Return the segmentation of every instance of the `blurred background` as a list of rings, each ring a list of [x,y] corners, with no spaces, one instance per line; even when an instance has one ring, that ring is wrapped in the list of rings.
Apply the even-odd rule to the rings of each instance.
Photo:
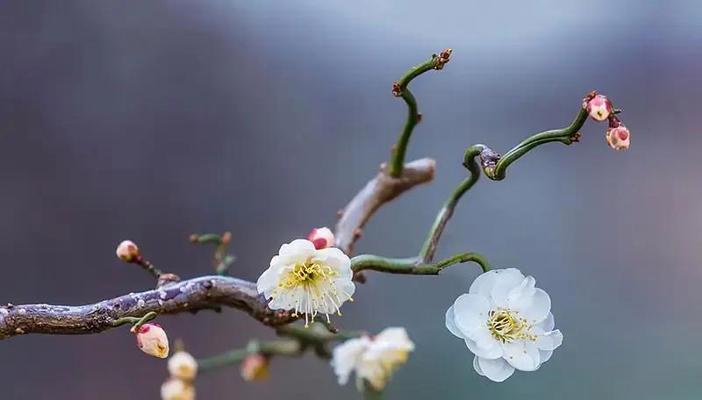
[[[376,214],[356,250],[390,256],[415,255],[442,201],[467,172],[460,166],[464,147],[481,142],[503,152],[529,134],[567,125],[577,112],[583,94],[595,88],[612,97],[633,135],[631,151],[617,154],[604,144],[605,123],[586,123],[581,143],[570,147],[554,144],[542,147],[512,166],[504,182],[481,181],[462,202],[441,243],[439,257],[470,249],[485,254],[495,267],[518,266],[551,294],[557,325],[565,334],[565,343],[537,373],[518,373],[502,384],[493,383],[473,372],[471,353],[444,328],[444,311],[478,274],[475,265],[455,266],[438,277],[405,277],[370,273],[337,325],[377,331],[387,326],[405,326],[418,347],[387,389],[388,399],[514,399],[699,399],[702,374],[702,262],[699,101],[702,90],[702,8],[697,1],[532,1],[528,2],[324,1],[5,1],[0,5],[0,302],[82,304],[152,287],[153,281],[136,267],[120,263],[113,252],[121,239],[133,239],[160,268],[188,277],[210,273],[210,250],[187,243],[190,233],[233,231],[234,275],[254,281],[283,242],[306,235],[312,227],[335,224],[335,212],[377,171],[404,122],[406,106],[390,94],[391,85],[406,69],[445,47],[454,48],[452,60],[442,72],[430,72],[411,84],[425,118],[410,143],[409,159],[430,156],[439,161],[436,181],[406,194]],[[165,364],[138,351],[126,328],[85,337],[27,336],[0,342],[2,399],[155,399],[166,375]],[[200,376],[197,384],[199,399],[358,399],[354,386],[339,387],[329,365],[309,355],[301,360],[275,359],[268,383],[244,384],[236,367]],[[173,339],[180,337],[197,357],[244,345],[252,337],[271,338],[274,334],[237,310],[159,318]]]

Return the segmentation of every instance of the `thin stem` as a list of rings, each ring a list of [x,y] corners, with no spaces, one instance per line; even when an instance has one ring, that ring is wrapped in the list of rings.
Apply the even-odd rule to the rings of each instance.
[[[432,261],[434,256],[441,236],[459,201],[464,194],[473,187],[480,177],[480,165],[474,160],[486,147],[482,145],[473,145],[466,150],[463,165],[470,171],[470,176],[462,181],[453,191],[437,215],[420,252],[419,257],[424,263],[428,263]]]
[[[443,65],[448,62],[451,51],[452,50],[448,49],[443,51],[440,55],[434,55],[423,63],[408,70],[393,86],[393,94],[402,98],[408,106],[408,112],[404,127],[396,143],[393,148],[389,164],[389,175],[395,178],[399,178],[402,174],[406,152],[413,129],[421,121],[421,116],[418,110],[416,99],[409,89],[408,86],[411,81],[418,76],[430,70],[443,68]]]
[[[297,340],[291,339],[280,339],[266,342],[253,341],[245,348],[231,350],[211,357],[198,360],[198,371],[204,372],[232,365],[237,365],[246,358],[247,355],[254,354],[260,354],[266,356],[282,356],[295,357],[301,355],[305,349]]]
[[[418,258],[390,258],[373,255],[360,255],[352,258],[351,262],[353,271],[356,273],[365,270],[371,270],[388,273],[397,274],[422,275],[437,275],[444,269],[452,265],[469,262],[474,262],[478,264],[485,273],[489,270],[489,264],[483,256],[477,253],[469,252],[458,254],[435,263],[424,263]]]
[[[493,180],[501,180],[505,178],[507,167],[531,150],[541,145],[552,142],[560,142],[566,145],[569,145],[579,140],[579,131],[582,127],[587,119],[588,115],[586,109],[581,107],[576,117],[570,125],[564,128],[560,129],[546,131],[533,135],[526,139],[510,150],[500,158],[493,167],[483,168],[487,177]]]
[[[124,317],[117,319],[112,322],[112,326],[117,327],[122,325],[129,324],[128,323],[133,325],[132,329],[135,331],[145,323],[154,319],[157,317],[157,313],[152,311],[148,313],[141,317]]]

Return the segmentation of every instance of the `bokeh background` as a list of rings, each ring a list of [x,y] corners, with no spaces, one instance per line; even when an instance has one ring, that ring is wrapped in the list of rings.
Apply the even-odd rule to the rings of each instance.
[[[702,241],[700,99],[702,92],[702,8],[697,1],[395,1],[39,1],[6,0],[0,6],[0,302],[82,304],[152,287],[148,275],[115,259],[114,246],[125,237],[137,241],[156,265],[185,277],[208,274],[210,251],[187,243],[189,233],[232,230],[236,255],[234,274],[254,281],[283,242],[305,235],[311,227],[334,224],[336,211],[377,171],[403,123],[406,107],[390,94],[390,84],[408,68],[446,46],[454,49],[453,59],[441,73],[429,73],[412,83],[425,117],[410,145],[409,159],[428,156],[438,159],[437,179],[382,209],[368,226],[356,250],[391,256],[414,255],[445,196],[466,173],[460,164],[464,147],[483,142],[503,152],[530,133],[569,124],[586,92],[595,88],[613,97],[633,135],[631,151],[617,154],[604,144],[605,124],[587,123],[580,145],[546,145],[511,167],[504,182],[481,181],[462,202],[440,246],[440,256],[471,249],[485,254],[495,266],[519,266],[551,294],[558,327],[565,333],[565,343],[537,373],[519,373],[500,385],[475,375],[467,348],[444,328],[444,311],[478,274],[473,265],[455,267],[438,277],[404,277],[371,273],[338,325],[375,331],[387,326],[406,326],[418,347],[387,391],[389,399],[699,399],[702,374]],[[125,328],[86,337],[28,336],[0,342],[0,385],[3,399],[155,399],[166,373],[164,363],[139,353]],[[310,355],[300,360],[276,359],[267,384],[244,384],[236,367],[201,376],[197,383],[200,399],[358,399],[353,385],[339,388],[329,366]],[[194,355],[205,356],[243,345],[252,337],[271,338],[273,332],[233,309],[220,314],[179,315],[160,319],[173,338],[181,337]]]

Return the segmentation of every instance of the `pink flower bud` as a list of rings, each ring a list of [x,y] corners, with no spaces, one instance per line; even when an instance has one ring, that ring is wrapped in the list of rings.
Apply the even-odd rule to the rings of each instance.
[[[250,354],[241,362],[240,372],[243,379],[248,382],[266,380],[269,375],[269,371],[268,367],[269,363],[268,358],[259,354]]]
[[[157,324],[146,323],[137,328],[136,332],[137,346],[145,353],[160,358],[167,358],[169,353],[169,347],[168,338],[165,331]]]
[[[125,240],[118,245],[116,252],[117,257],[126,262],[129,263],[133,262],[140,254],[139,250],[136,244],[129,240]]]
[[[611,101],[604,95],[596,94],[586,103],[586,108],[591,118],[597,121],[603,121],[607,119],[612,112],[613,108]]]
[[[610,127],[607,131],[606,136],[606,140],[608,144],[612,149],[617,150],[627,150],[630,145],[630,131],[624,125],[620,124],[619,126],[615,127]]]
[[[189,383],[176,378],[171,378],[162,384],[160,392],[162,400],[195,400],[195,390],[192,384]]]
[[[311,231],[308,236],[308,240],[312,242],[317,250],[335,246],[335,238],[333,232],[329,228],[325,227],[316,228]]]

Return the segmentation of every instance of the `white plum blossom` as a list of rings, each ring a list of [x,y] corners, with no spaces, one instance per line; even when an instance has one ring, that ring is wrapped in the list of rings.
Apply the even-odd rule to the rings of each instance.
[[[349,257],[337,248],[330,247],[317,250],[311,241],[303,239],[298,239],[282,245],[278,254],[271,259],[270,266],[259,278],[257,282],[257,290],[270,300],[268,306],[274,310],[293,310],[297,314],[305,313],[306,326],[320,313],[325,314],[329,321],[329,314],[340,313],[339,308],[346,301],[351,299],[356,287],[352,280],[353,274]]]
[[[138,327],[135,332],[138,347],[145,353],[160,358],[167,358],[169,353],[169,344],[166,332],[157,324],[146,323]]]
[[[178,351],[169,358],[167,366],[171,376],[178,379],[186,381],[190,381],[194,380],[197,374],[198,366],[197,362],[193,356],[187,352],[183,351]]]
[[[191,383],[175,378],[170,378],[162,384],[160,392],[162,400],[195,400],[195,388]]]
[[[352,372],[356,373],[356,384],[361,391],[365,381],[376,390],[381,390],[385,387],[394,371],[407,361],[410,352],[414,350],[414,344],[409,338],[404,328],[398,327],[396,328],[387,328],[374,337],[364,336],[348,340],[333,350],[333,358],[331,363],[338,378],[339,384],[343,385],[347,383]]]
[[[464,340],[467,347],[474,355],[473,366],[477,373],[496,382],[501,382],[511,376],[516,369],[522,371],[535,371],[551,357],[553,351],[562,344],[563,336],[559,330],[554,330],[554,318],[550,311],[551,301],[547,293],[541,289],[535,287],[535,280],[532,276],[525,277],[517,268],[490,271],[479,276],[471,285],[468,293],[459,296],[446,313],[446,326],[451,333]]]

